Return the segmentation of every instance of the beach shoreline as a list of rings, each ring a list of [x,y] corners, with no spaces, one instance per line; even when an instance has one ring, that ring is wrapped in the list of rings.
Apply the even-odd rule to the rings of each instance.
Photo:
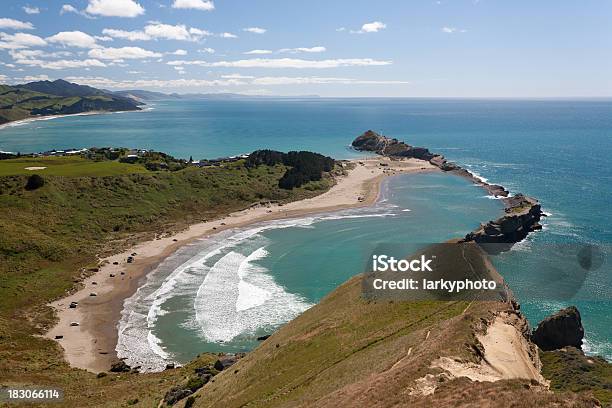
[[[57,341],[64,350],[64,357],[71,366],[94,372],[107,371],[117,358],[115,349],[118,336],[118,326],[124,301],[135,293],[149,272],[153,271],[162,261],[180,248],[194,241],[229,229],[242,228],[254,223],[305,216],[311,214],[332,212],[345,209],[372,206],[378,199],[383,178],[397,174],[439,171],[439,169],[426,161],[414,159],[394,160],[384,157],[351,160],[355,167],[336,180],[336,184],[328,191],[318,196],[281,205],[275,204],[253,207],[230,214],[222,218],[192,225],[185,230],[170,236],[159,237],[154,240],[139,243],[125,251],[100,260],[100,266],[97,272],[83,280],[81,289],[49,304],[56,311],[59,321],[44,336]],[[69,308],[70,302],[79,302],[76,308]],[[134,262],[127,264],[127,258],[134,256]]]
[[[0,125],[0,131],[8,128],[21,126],[36,122],[43,121],[58,119],[67,117],[84,116],[88,116],[108,114],[126,113],[135,112],[145,112],[155,109],[151,107],[143,108],[139,110],[111,111],[93,111],[83,112],[72,114],[48,115],[32,117],[27,118],[8,122]],[[34,151],[29,153],[35,153]]]

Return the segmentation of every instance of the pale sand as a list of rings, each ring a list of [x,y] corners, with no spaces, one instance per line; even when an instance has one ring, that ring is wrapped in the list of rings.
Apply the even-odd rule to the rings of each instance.
[[[0,130],[13,127],[20,126],[35,122],[42,121],[52,120],[60,118],[79,116],[88,116],[92,115],[113,114],[123,113],[138,112],[143,112],[150,111],[154,109],[153,107],[144,107],[139,110],[127,111],[91,111],[72,114],[47,115],[41,116],[37,116],[19,120],[8,122],[0,125]]]
[[[329,191],[316,197],[286,204],[255,207],[231,214],[224,218],[192,225],[187,229],[177,234],[138,244],[126,251],[101,260],[107,262],[93,275],[83,281],[83,288],[77,292],[52,303],[52,307],[57,311],[59,322],[45,336],[53,340],[57,336],[63,336],[58,342],[63,347],[66,360],[73,366],[94,372],[107,371],[116,357],[117,331],[124,300],[135,293],[142,278],[165,258],[181,247],[196,239],[231,228],[243,227],[252,223],[270,220],[303,216],[303,215],[371,205],[377,200],[381,180],[386,176],[402,173],[439,170],[428,162],[414,159],[398,161],[378,157],[352,161],[357,165],[345,176],[341,177]],[[134,263],[128,264],[125,260],[133,253],[137,253]],[[78,307],[71,310],[68,306],[73,301],[78,302]],[[70,326],[71,322],[77,322],[80,326]],[[89,296],[93,291],[98,296]]]
[[[547,382],[540,373],[541,365],[535,345],[529,343],[517,328],[516,321],[519,319],[513,314],[507,314],[503,313],[497,316],[492,325],[488,327],[486,334],[478,337],[485,351],[484,357],[489,366],[503,379],[513,379],[517,378],[534,380],[541,384],[547,384]]]
[[[440,368],[445,371],[444,375],[449,378],[466,377],[474,381],[481,381],[492,382],[510,379],[524,379],[533,380],[543,386],[548,386],[548,382],[541,374],[541,365],[535,345],[529,342],[517,328],[520,324],[519,318],[514,314],[502,312],[495,319],[487,329],[486,334],[476,335],[484,350],[484,358],[479,364],[461,361],[448,357],[442,357],[431,363],[433,367]],[[435,392],[435,385],[439,383],[436,376],[428,375],[417,382],[416,392],[426,395]]]

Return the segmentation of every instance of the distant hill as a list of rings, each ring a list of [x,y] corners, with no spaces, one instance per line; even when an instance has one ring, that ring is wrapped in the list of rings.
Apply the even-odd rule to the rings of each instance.
[[[118,91],[111,92],[116,95],[138,101],[140,102],[145,101],[167,100],[170,99],[181,99],[181,96],[177,94],[167,94],[159,92],[148,91],[144,90],[124,90]]]
[[[123,111],[140,110],[137,103],[133,100],[119,95],[115,95],[92,87],[80,85],[61,80],[54,81],[40,81],[11,86],[7,85],[0,85],[0,124],[32,117],[67,114],[72,114],[95,111]]]
[[[121,91],[114,91],[113,94],[132,99],[140,102],[145,101],[170,100],[193,100],[197,99],[214,100],[248,99],[295,98],[319,98],[319,95],[307,95],[287,97],[285,96],[251,95],[240,94],[236,93],[196,93],[180,94],[176,93],[168,94],[143,90],[123,90]]]
[[[41,93],[59,96],[69,97],[74,96],[86,97],[87,96],[106,95],[107,93],[98,89],[91,87],[68,82],[61,79],[53,81],[40,81],[17,85],[18,87]]]
[[[190,94],[183,94],[177,95],[182,99],[207,99],[218,100],[241,99],[283,99],[306,98],[321,98],[317,95],[307,95],[289,96],[267,95],[250,95],[234,93],[192,93]]]

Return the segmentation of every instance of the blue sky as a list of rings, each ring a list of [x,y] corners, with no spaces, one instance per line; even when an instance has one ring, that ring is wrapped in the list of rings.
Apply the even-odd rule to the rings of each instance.
[[[431,0],[417,1],[311,0],[307,1],[269,0],[3,0],[0,15],[0,82],[15,83],[34,80],[63,78],[79,83],[110,89],[146,89],[167,92],[227,92],[277,95],[475,97],[612,97],[612,2],[608,0],[572,1]]]

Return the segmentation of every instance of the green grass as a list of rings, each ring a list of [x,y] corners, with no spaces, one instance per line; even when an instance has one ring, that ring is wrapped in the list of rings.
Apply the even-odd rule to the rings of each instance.
[[[87,160],[79,156],[65,157],[18,158],[0,161],[0,177],[5,176],[24,175],[39,174],[43,176],[93,177],[96,176],[109,176],[130,174],[137,173],[146,173],[147,171],[143,166],[125,163],[121,163],[117,161],[95,161]],[[46,167],[45,169],[37,170],[27,170],[26,167]]]
[[[543,364],[542,375],[551,381],[551,389],[558,391],[571,391],[576,392],[591,391],[598,400],[605,406],[612,406],[612,365],[602,358],[598,357],[585,356],[582,352],[574,348],[568,348],[565,350],[560,350],[545,352],[540,352],[540,357]]]

